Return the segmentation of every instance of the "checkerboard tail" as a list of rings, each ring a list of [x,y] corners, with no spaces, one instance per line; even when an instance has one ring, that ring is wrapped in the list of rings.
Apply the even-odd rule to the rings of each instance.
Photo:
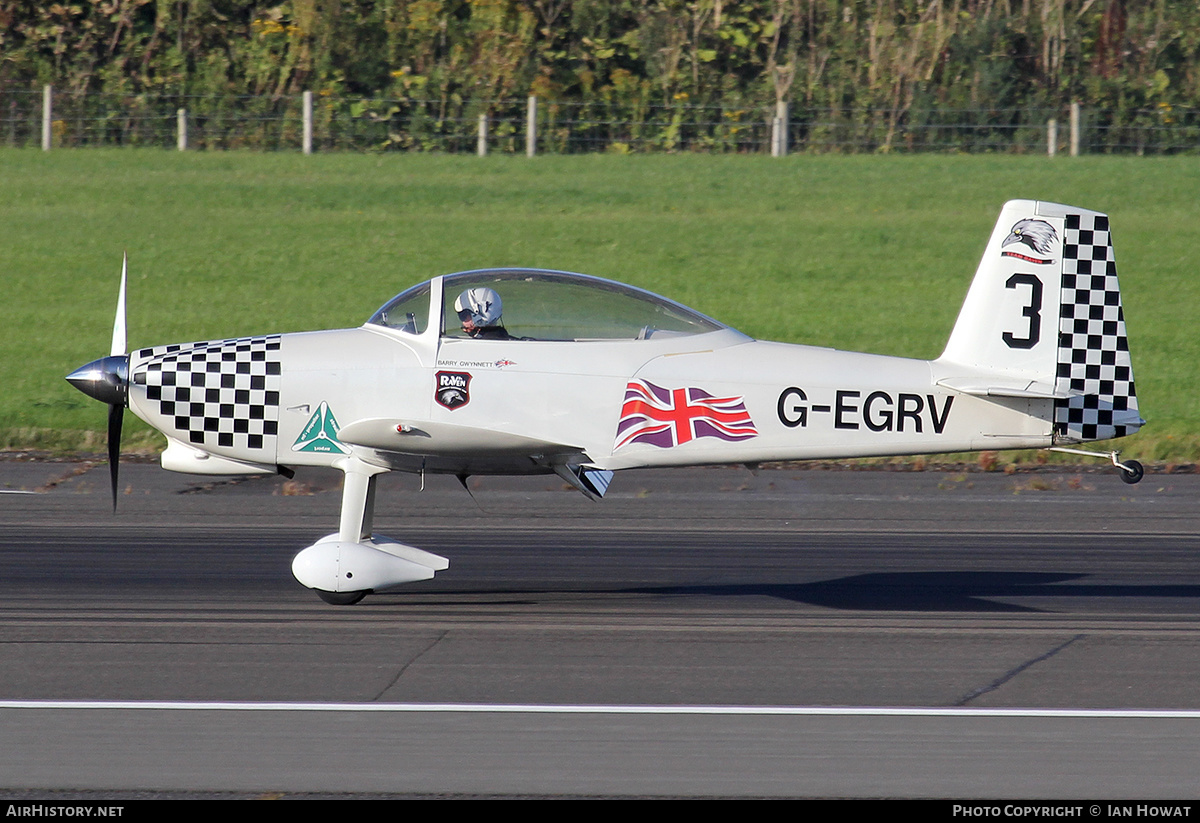
[[[1055,433],[1065,440],[1103,440],[1135,433],[1144,422],[1140,417],[1108,216],[1097,212],[1062,206],[1064,222],[1056,388],[1069,396],[1055,402]]]
[[[946,348],[938,362],[943,384],[1005,403],[1018,398],[1047,403],[1048,422],[1058,442],[1101,440],[1132,434],[1143,424],[1138,408],[1108,215],[1081,208],[1039,201],[1014,200],[1003,207]]]

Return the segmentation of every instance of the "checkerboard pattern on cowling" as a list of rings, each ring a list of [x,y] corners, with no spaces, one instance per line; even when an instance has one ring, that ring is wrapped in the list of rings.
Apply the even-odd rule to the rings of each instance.
[[[1073,393],[1069,399],[1055,401],[1055,432],[1072,439],[1093,440],[1120,437],[1137,429],[1139,419],[1137,401],[1107,216],[1092,214],[1068,214],[1065,219],[1063,245],[1057,388]]]
[[[137,353],[141,361],[134,366],[134,384],[144,384],[147,399],[154,403],[177,438],[202,447],[264,451],[274,459],[278,426],[281,371],[279,335],[144,348]]]

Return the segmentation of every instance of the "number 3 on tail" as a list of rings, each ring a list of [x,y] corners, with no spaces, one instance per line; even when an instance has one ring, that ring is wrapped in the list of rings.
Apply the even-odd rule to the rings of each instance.
[[[1017,337],[1012,332],[1004,331],[1001,338],[1010,348],[1029,349],[1033,348],[1040,340],[1040,331],[1043,290],[1042,282],[1033,274],[1026,274],[1018,273],[1013,275],[1006,281],[1006,288],[1013,289],[1023,285],[1029,286],[1030,291],[1028,304],[1022,309],[1022,316],[1028,318],[1028,329],[1025,337]]]

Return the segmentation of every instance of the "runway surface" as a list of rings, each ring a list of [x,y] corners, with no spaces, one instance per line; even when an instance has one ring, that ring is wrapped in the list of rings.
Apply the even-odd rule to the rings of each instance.
[[[0,462],[0,557],[8,594],[0,612],[0,788],[28,789],[628,796],[1193,797],[1200,768],[1200,562],[1200,476],[1153,475],[1130,487],[1111,473],[971,473],[716,469],[618,473],[605,502],[589,502],[556,478],[472,479],[470,496],[451,478],[384,477],[375,531],[451,558],[437,579],[369,597],[355,607],[327,607],[290,577],[295,552],[336,528],[340,480],[328,474],[231,482],[174,475],[146,465],[123,466],[119,513],[111,514],[105,465]]]

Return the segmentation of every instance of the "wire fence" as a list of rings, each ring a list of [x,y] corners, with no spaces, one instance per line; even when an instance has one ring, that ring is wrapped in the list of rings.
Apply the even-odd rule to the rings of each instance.
[[[529,101],[477,101],[361,99],[316,95],[311,102],[311,149],[317,151],[412,151],[454,153],[772,153],[778,112],[773,105],[651,105],[551,100],[538,101],[531,134]],[[812,109],[792,106],[784,120],[788,153],[954,152],[1027,154],[1069,150],[1074,132],[1079,153],[1146,154],[1200,153],[1200,110],[1162,106],[1152,110],[1083,109],[1071,130],[1067,109]],[[299,151],[305,144],[305,108],[303,95],[281,97],[54,94],[47,118],[43,91],[0,89],[0,146],[37,147],[147,146],[207,150]]]

